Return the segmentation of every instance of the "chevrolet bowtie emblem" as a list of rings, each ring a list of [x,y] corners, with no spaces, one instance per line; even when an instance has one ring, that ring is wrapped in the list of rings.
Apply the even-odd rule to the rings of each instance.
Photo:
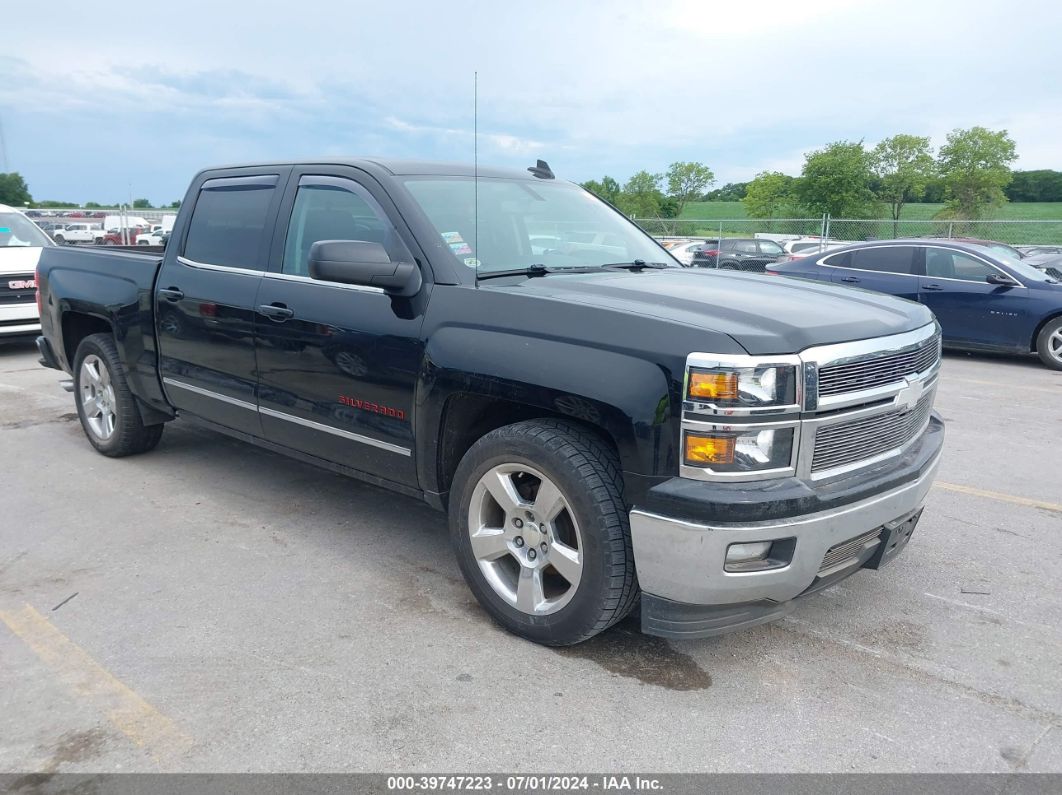
[[[924,391],[924,382],[921,380],[913,380],[905,378],[905,385],[896,395],[895,402],[898,407],[908,411],[912,410],[918,403]]]

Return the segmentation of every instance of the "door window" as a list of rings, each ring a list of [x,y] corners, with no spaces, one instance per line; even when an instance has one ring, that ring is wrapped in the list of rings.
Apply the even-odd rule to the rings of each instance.
[[[184,256],[196,262],[247,269],[260,269],[261,255],[271,203],[274,196],[277,177],[273,175],[209,180],[204,183],[195,204],[184,248]]]
[[[851,259],[847,267],[861,270],[900,274],[911,274],[913,269],[913,262],[914,246],[888,246],[853,250],[851,254]]]
[[[282,271],[286,275],[309,276],[309,252],[313,243],[322,240],[353,240],[379,243],[384,247],[392,261],[412,261],[412,257],[399,238],[384,212],[366,190],[351,180],[329,177],[303,177],[298,188],[287,233]]]
[[[760,253],[767,256],[776,257],[782,256],[785,253],[781,246],[772,241],[762,240],[758,244]]]
[[[927,248],[926,253],[926,273],[928,277],[952,279],[984,283],[989,275],[999,273],[996,269],[984,262],[971,256],[955,251],[941,249]]]
[[[734,250],[739,253],[756,254],[757,252],[756,241],[737,241],[734,246]]]

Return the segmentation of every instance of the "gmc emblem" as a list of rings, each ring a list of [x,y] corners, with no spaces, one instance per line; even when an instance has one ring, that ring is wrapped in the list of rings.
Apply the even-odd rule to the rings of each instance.
[[[36,281],[31,279],[32,280],[12,280],[7,282],[8,289],[13,290],[36,289]]]

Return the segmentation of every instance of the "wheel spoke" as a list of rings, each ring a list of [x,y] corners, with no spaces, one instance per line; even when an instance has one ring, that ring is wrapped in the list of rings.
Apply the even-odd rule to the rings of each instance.
[[[578,584],[581,576],[581,553],[577,550],[570,547],[554,539],[550,545],[549,562],[558,573],[573,586]]]
[[[114,427],[114,415],[109,412],[102,412],[102,432],[104,437],[108,437],[113,433]]]
[[[566,506],[566,502],[558,487],[552,482],[544,479],[540,484],[534,502],[535,515],[542,521],[552,521]]]
[[[509,553],[508,543],[509,536],[504,528],[487,528],[480,529],[470,537],[473,554],[479,561],[490,561],[495,560]]]
[[[95,388],[100,382],[100,374],[94,362],[90,361],[86,361],[83,365],[83,373],[87,374],[91,385]]]
[[[101,365],[99,368],[99,380],[101,384],[104,388],[109,388],[110,384],[110,374],[109,369]]]
[[[483,484],[500,508],[508,514],[514,512],[523,502],[516,490],[511,473],[495,471],[483,480]]]
[[[521,567],[517,590],[516,607],[526,613],[533,614],[544,600],[544,593],[541,568]]]

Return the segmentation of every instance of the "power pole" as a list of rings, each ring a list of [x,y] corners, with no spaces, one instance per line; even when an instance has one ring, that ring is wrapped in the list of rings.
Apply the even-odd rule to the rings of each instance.
[[[5,140],[3,130],[2,118],[0,118],[0,173],[8,173],[8,164]]]

